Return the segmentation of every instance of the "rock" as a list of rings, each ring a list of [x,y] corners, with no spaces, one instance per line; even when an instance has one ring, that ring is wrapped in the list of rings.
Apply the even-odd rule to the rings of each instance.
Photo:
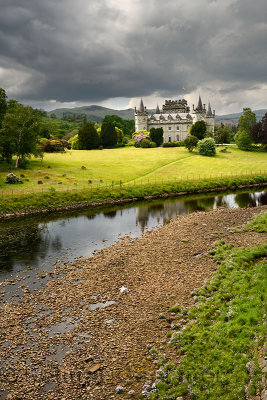
[[[88,370],[90,373],[94,373],[100,369],[101,367],[101,365],[99,364],[97,364],[95,365]]]

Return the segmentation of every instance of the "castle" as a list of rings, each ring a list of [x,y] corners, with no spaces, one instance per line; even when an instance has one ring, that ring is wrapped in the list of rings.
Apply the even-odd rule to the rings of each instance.
[[[179,100],[166,100],[161,111],[157,105],[156,112],[149,116],[141,98],[140,106],[138,111],[135,106],[135,131],[145,130],[149,132],[151,128],[163,128],[163,142],[183,141],[188,135],[189,129],[195,122],[203,120],[207,126],[207,130],[214,133],[214,123],[215,111],[211,111],[210,102],[207,111],[204,103],[203,105],[200,95],[196,109],[193,104],[192,114],[185,99]]]

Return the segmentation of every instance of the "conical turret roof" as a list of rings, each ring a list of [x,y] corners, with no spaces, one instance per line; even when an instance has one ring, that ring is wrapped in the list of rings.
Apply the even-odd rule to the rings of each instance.
[[[156,110],[156,114],[160,114],[160,110],[158,105],[157,104]]]
[[[139,112],[144,112],[144,106],[142,98],[140,102]]]
[[[213,115],[211,110],[210,101],[209,103],[207,112],[207,116],[209,117]]]
[[[200,95],[199,96],[198,104],[196,110],[199,111],[203,111],[203,107],[202,102]]]

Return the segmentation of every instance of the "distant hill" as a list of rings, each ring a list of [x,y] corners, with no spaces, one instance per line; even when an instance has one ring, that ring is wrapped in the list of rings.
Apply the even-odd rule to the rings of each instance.
[[[89,106],[80,107],[72,108],[61,108],[53,110],[47,113],[49,117],[53,112],[57,118],[62,118],[64,114],[69,115],[73,114],[82,115],[86,115],[89,120],[96,122],[101,122],[105,115],[117,115],[124,119],[134,119],[134,109],[118,110],[108,108],[96,105]],[[215,123],[227,123],[232,125],[236,125],[240,116],[241,116],[242,112],[238,113],[223,115],[215,115]],[[257,121],[261,120],[264,115],[267,111],[267,109],[262,109],[260,110],[255,110]],[[150,113],[156,110],[146,110]]]
[[[89,120],[96,122],[101,122],[106,115],[117,115],[124,119],[134,119],[134,109],[119,110],[115,110],[108,108],[96,105],[89,106],[80,107],[72,108],[61,108],[53,110],[47,113],[49,117],[52,113],[56,115],[57,118],[62,118],[64,114],[69,115],[73,114],[82,115],[86,115]]]
[[[239,119],[242,114],[242,112],[238,113],[236,113],[224,115],[216,115],[215,118],[215,123],[221,123],[221,122],[226,124],[237,125]],[[255,111],[257,121],[261,120],[267,111],[267,109],[262,109],[258,110],[254,110],[254,113]]]

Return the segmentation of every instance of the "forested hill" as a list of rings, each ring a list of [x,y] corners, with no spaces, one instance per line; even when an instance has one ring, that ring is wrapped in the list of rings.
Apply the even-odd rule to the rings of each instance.
[[[119,110],[113,109],[108,108],[96,105],[92,105],[90,106],[79,107],[73,108],[61,108],[50,111],[47,115],[55,114],[57,118],[62,118],[64,114],[69,115],[73,114],[80,115],[86,115],[88,119],[89,119],[95,122],[101,122],[105,115],[117,115],[124,119],[134,119],[134,109]],[[216,115],[215,120],[217,122],[229,121],[228,122],[232,121],[233,124],[237,124],[238,120],[242,113],[241,111],[240,113],[236,113],[224,115]],[[267,109],[262,109],[260,110],[254,110],[255,114],[256,112],[257,121],[261,120],[263,116],[267,111]],[[155,110],[148,110],[149,113],[155,112]]]
[[[79,115],[86,115],[89,120],[96,122],[101,122],[105,115],[117,115],[123,119],[134,119],[134,109],[116,110],[96,105],[90,105],[92,106],[87,106],[72,108],[61,108],[50,111],[47,115],[55,114],[57,118],[62,118],[63,114],[68,115],[74,114]]]

